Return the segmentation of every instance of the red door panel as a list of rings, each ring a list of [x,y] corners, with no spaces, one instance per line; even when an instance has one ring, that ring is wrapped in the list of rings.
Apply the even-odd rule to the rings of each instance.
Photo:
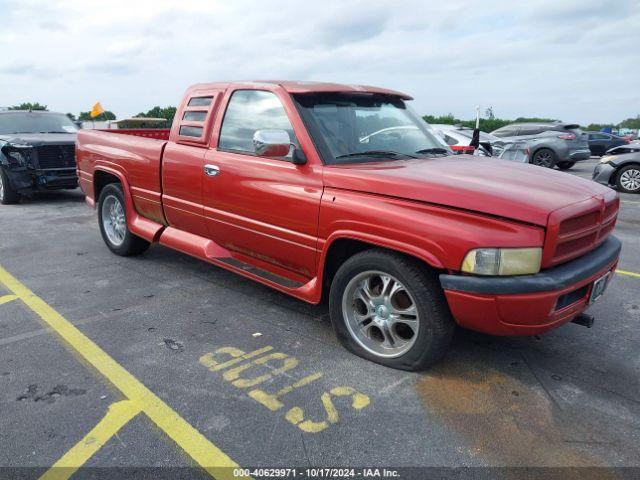
[[[204,212],[210,238],[226,248],[284,268],[308,278],[316,275],[316,245],[319,208],[322,191],[321,169],[310,165],[299,166],[287,161],[213,150],[209,150],[205,156],[205,163],[217,166],[220,172],[217,176],[205,176],[203,186]]]
[[[206,149],[201,147],[178,144],[171,142],[166,146],[163,158],[162,176],[163,186],[163,194],[162,198],[165,216],[170,226],[201,236],[208,236],[203,216],[202,186],[203,176],[203,160]]]

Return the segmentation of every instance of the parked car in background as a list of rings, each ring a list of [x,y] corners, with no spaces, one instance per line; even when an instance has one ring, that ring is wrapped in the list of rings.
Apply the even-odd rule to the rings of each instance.
[[[522,163],[529,163],[529,149],[526,141],[506,141],[500,138],[484,132],[480,132],[480,145],[477,150],[469,146],[473,136],[473,129],[457,125],[443,124],[430,124],[435,133],[441,137],[455,153],[468,153],[480,156],[489,156]]]
[[[593,174],[593,180],[605,185],[615,186],[621,191],[628,193],[640,193],[640,144],[631,143],[631,144],[616,147],[608,151],[595,168]]]
[[[64,114],[44,111],[26,111],[11,110],[0,112],[0,203],[5,204],[17,203],[22,195],[36,191],[60,189],[73,189],[78,187],[75,156],[76,125]]]
[[[97,207],[98,223],[104,242],[115,255],[140,255],[153,241],[244,276],[313,304],[328,297],[330,316],[337,335],[346,348],[363,357],[388,366],[408,370],[423,369],[439,360],[446,352],[456,324],[496,335],[535,335],[572,321],[585,325],[593,320],[581,314],[602,294],[617,264],[621,243],[612,235],[619,207],[618,193],[591,181],[528,165],[465,155],[455,156],[408,105],[409,95],[375,87],[325,83],[261,81],[255,82],[199,84],[188,89],[176,112],[171,130],[164,130],[164,139],[139,136],[135,130],[79,131],[77,145],[79,180],[89,205]]]
[[[587,131],[589,148],[592,155],[601,156],[605,154],[609,149],[630,143],[628,139],[624,138],[608,133]]]
[[[577,161],[587,160],[591,157],[587,136],[580,129],[579,124],[553,123],[519,123],[508,125],[491,132],[492,135],[505,139],[524,139],[528,141],[531,152],[531,158],[530,163],[549,168],[556,166],[562,170],[567,170],[574,166]]]

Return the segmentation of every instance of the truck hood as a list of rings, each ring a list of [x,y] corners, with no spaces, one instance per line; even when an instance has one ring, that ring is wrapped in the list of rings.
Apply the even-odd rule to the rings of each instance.
[[[0,142],[3,143],[20,144],[25,145],[38,146],[51,144],[56,145],[75,144],[76,137],[75,133],[24,133],[20,134],[0,134]]]
[[[466,155],[459,155],[451,157],[429,158],[329,166],[324,169],[324,187],[349,190],[419,201],[483,213],[541,226],[545,226],[551,212],[562,207],[585,200],[594,196],[605,195],[609,189],[594,182],[582,179],[566,173],[536,166],[489,158]]]

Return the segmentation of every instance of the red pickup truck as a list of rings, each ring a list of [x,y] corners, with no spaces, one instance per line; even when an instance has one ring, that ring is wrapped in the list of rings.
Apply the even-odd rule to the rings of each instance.
[[[570,321],[586,324],[584,310],[602,294],[617,265],[621,244],[612,234],[619,207],[618,195],[609,188],[557,171],[495,159],[453,154],[407,105],[408,95],[380,88],[324,83],[264,81],[258,82],[198,84],[188,89],[179,107],[171,130],[109,131],[80,131],[77,140],[78,176],[89,205],[97,207],[100,230],[108,247],[118,255],[141,254],[151,243],[159,243],[250,278],[305,301],[317,304],[328,296],[331,319],[339,340],[353,352],[378,363],[407,370],[422,369],[443,357],[456,325],[496,335],[528,335],[541,333]]]

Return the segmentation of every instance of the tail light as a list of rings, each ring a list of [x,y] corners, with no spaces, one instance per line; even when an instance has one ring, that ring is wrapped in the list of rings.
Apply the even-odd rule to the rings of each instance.
[[[558,138],[565,140],[574,140],[576,139],[576,135],[571,133],[566,133],[568,134],[563,134],[558,136]]]

